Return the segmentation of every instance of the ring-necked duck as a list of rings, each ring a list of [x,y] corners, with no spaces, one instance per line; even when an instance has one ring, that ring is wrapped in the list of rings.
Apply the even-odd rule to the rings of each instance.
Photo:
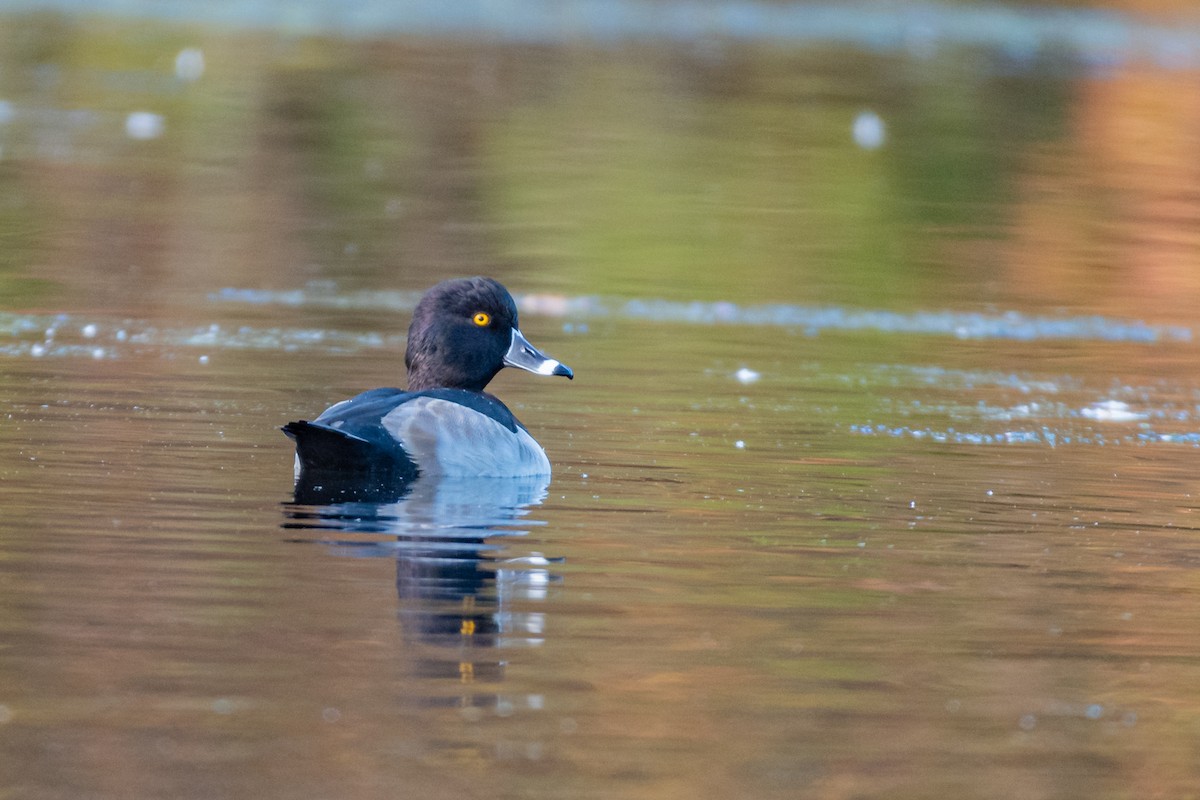
[[[424,475],[513,477],[550,474],[550,464],[542,448],[502,402],[483,389],[505,365],[543,375],[573,377],[571,369],[534,348],[519,331],[517,307],[508,291],[494,279],[477,277],[445,281],[431,288],[418,303],[408,333],[405,361],[408,372],[408,390],[385,388],[371,390],[331,406],[313,421],[290,422],[281,429],[296,442],[296,475],[317,473],[339,475],[354,473],[405,480]]]

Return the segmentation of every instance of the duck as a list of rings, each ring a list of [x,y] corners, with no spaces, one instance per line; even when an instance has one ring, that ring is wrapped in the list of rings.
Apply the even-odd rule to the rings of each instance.
[[[575,377],[571,368],[536,349],[520,331],[517,306],[508,290],[497,280],[483,276],[442,281],[427,291],[417,304],[409,327],[406,349],[407,389],[376,388],[332,405],[314,419],[289,422],[280,429],[296,444],[295,477],[298,482],[325,476],[342,479],[359,476],[377,481],[408,482],[422,476],[471,477],[512,477],[549,476],[552,468],[543,448],[504,403],[484,389],[505,366],[544,376]]]

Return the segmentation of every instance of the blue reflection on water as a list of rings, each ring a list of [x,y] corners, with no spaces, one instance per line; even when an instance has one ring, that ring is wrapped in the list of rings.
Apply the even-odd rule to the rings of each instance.
[[[1200,447],[1200,432],[1160,432],[1148,427],[1140,430],[1109,432],[1090,430],[1066,433],[1047,426],[1036,428],[1008,430],[997,433],[963,430],[951,428],[941,429],[903,425],[871,424],[856,424],[849,427],[850,432],[862,435],[927,440],[938,443],[985,445],[1002,444],[1044,445],[1052,448],[1061,445],[1145,445],[1157,443]]]
[[[1188,327],[1156,324],[1096,315],[1060,316],[1030,315],[1015,311],[988,313],[945,310],[903,312],[887,310],[788,304],[742,305],[725,301],[689,302],[647,298],[622,299],[585,296],[518,295],[521,313],[565,317],[572,319],[611,318],[694,324],[717,324],[797,328],[814,335],[823,331],[867,331],[950,336],[966,339],[1008,339],[1024,341],[1070,339],[1122,342],[1192,341],[1192,332]],[[209,298],[218,302],[260,305],[323,306],[339,308],[376,308],[405,312],[414,308],[420,294],[411,292],[366,292],[336,293],[323,286],[313,290],[299,289],[280,291],[234,288],[223,288]]]
[[[588,319],[619,319],[694,325],[764,326],[801,330],[811,336],[828,331],[943,336],[974,340],[1073,340],[1132,343],[1189,342],[1194,338],[1191,328],[1095,315],[1069,316],[1030,315],[1012,310],[989,313],[946,310],[908,312],[792,304],[741,305],[729,302],[686,302],[655,299],[619,299],[584,296],[523,295],[517,298],[522,315],[568,317],[572,332],[586,332]],[[104,319],[65,314],[45,315],[0,312],[0,356],[113,358],[151,348],[194,351],[253,350],[345,352],[402,347],[403,335],[318,329],[210,325],[186,328],[167,328],[132,319]],[[279,291],[226,288],[209,298],[220,303],[376,309],[407,313],[415,307],[419,292],[336,293],[298,289]]]
[[[527,517],[547,496],[547,476],[509,479],[484,478],[420,479],[410,484],[384,487],[297,484],[295,502],[284,505],[284,530],[302,534],[297,541],[322,543],[335,555],[358,557],[395,557],[399,624],[416,674],[444,688],[425,687],[426,693],[412,699],[422,704],[538,707],[538,697],[478,692],[478,684],[503,681],[506,663],[503,650],[542,645],[545,633],[545,613],[539,609],[551,584],[559,580],[548,570],[552,562],[536,552],[505,558],[506,541],[527,535],[529,527],[542,523]],[[335,497],[388,497],[380,503],[354,499],[343,502],[321,502]]]
[[[979,47],[994,50],[1014,62],[1027,62],[1046,52],[1075,58],[1085,67],[1102,68],[1137,58],[1150,59],[1163,68],[1193,68],[1200,60],[1200,27],[1174,20],[1162,23],[1111,10],[1078,8],[1029,8],[989,3],[950,6],[937,3],[774,3],[739,0],[712,3],[684,0],[651,3],[635,0],[416,0],[404,3],[376,0],[347,3],[329,0],[300,3],[248,3],[232,0],[195,3],[190,0],[15,0],[6,5],[9,10],[33,9],[140,17],[284,31],[293,34],[335,34],[372,37],[395,35],[475,37],[518,43],[563,44],[586,42],[604,45],[638,40],[688,42],[717,39],[786,43],[846,45],[873,51],[930,57],[943,47]]]

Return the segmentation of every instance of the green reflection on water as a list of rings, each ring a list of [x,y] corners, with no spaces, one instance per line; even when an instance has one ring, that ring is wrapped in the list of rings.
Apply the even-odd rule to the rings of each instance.
[[[5,90],[20,115],[5,147],[20,166],[0,176],[8,194],[41,220],[67,219],[105,246],[37,240],[18,259],[61,282],[85,265],[52,263],[62,258],[112,265],[99,283],[112,282],[122,260],[150,272],[178,269],[180,243],[165,234],[200,216],[208,226],[205,257],[186,265],[193,282],[288,285],[288,279],[334,278],[344,285],[417,288],[442,275],[489,271],[522,276],[529,284],[589,293],[742,300],[753,298],[910,307],[929,304],[946,280],[975,281],[990,264],[963,264],[939,245],[948,237],[1001,238],[1022,150],[1057,137],[1066,97],[1053,73],[996,74],[970,53],[951,53],[930,64],[827,48],[806,52],[728,46],[711,53],[629,46],[619,50],[436,47],[425,42],[364,44],[317,38],[282,41],[248,34],[233,40],[156,25],[129,28],[46,15],[16,20]],[[159,141],[132,142],[121,136],[124,114],[142,108],[164,116],[166,131]],[[850,137],[855,115],[869,108],[888,126],[885,146],[863,150]],[[186,45],[207,53],[205,76],[191,83],[172,75],[173,57]],[[47,140],[61,145],[53,182],[30,167],[46,159]]]

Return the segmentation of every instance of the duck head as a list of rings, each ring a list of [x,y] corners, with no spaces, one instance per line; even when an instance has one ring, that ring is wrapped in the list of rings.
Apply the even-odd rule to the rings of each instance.
[[[444,281],[431,288],[418,303],[409,329],[405,361],[408,372],[408,391],[419,391],[435,388],[457,388],[480,392],[505,365],[542,375],[573,377],[572,369],[545,355],[528,342],[520,330],[515,302],[503,285],[491,278],[475,277]]]

